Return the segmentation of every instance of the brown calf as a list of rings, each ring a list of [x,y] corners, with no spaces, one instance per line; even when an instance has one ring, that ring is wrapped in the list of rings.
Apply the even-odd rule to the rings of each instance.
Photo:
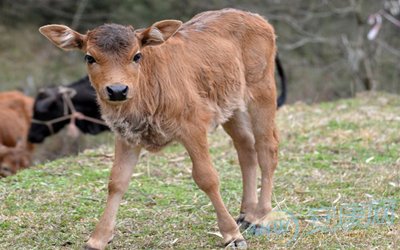
[[[33,99],[24,95],[20,92],[16,91],[0,92],[0,169],[0,176],[6,176],[14,174],[19,170],[28,167],[31,162],[31,156],[33,149],[33,145],[27,142],[27,135],[32,116]]]
[[[79,49],[84,52],[90,79],[96,90],[103,117],[116,134],[115,159],[109,182],[109,194],[105,210],[87,244],[88,248],[103,249],[112,238],[119,203],[128,186],[134,166],[137,162],[141,148],[151,151],[159,150],[174,140],[181,142],[187,150],[193,163],[192,174],[195,182],[209,197],[216,210],[219,229],[227,245],[245,248],[246,244],[235,221],[229,213],[222,200],[219,189],[219,179],[211,161],[208,148],[207,132],[220,124],[232,138],[238,154],[243,178],[243,194],[240,219],[245,225],[262,223],[271,209],[272,179],[277,163],[278,138],[275,126],[276,94],[274,75],[274,62],[276,47],[273,27],[259,15],[231,9],[201,13],[186,23],[174,20],[159,21],[144,30],[113,24],[104,25],[82,34],[62,25],[48,25],[40,28],[40,32],[56,45],[64,50]],[[257,164],[262,169],[261,192],[257,198]]]

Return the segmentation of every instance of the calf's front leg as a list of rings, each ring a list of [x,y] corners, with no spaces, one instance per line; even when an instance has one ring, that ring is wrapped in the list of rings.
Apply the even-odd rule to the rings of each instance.
[[[117,212],[121,201],[124,194],[128,188],[130,180],[132,175],[133,169],[137,162],[140,154],[141,147],[137,146],[133,147],[129,145],[121,139],[116,137],[115,146],[115,157],[109,180],[108,189],[108,196],[105,210],[98,223],[94,231],[88,241],[85,248],[88,249],[104,249],[108,243],[108,242],[112,240]]]

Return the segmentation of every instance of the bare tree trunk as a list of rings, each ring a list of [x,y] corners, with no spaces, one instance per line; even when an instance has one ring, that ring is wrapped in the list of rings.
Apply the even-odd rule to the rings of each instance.
[[[362,17],[361,7],[362,1],[352,1],[354,5],[355,9],[355,13],[358,27],[357,47],[361,52],[360,69],[358,73],[362,84],[364,86],[365,90],[370,91],[376,89],[377,85],[373,72],[371,59],[373,58],[374,54],[368,47],[368,43],[366,33],[367,35],[366,28],[366,20]]]
[[[373,69],[372,64],[372,60],[374,56],[374,52],[369,47],[369,41],[367,41],[366,32],[366,23],[361,13],[361,1],[351,0],[350,3],[354,10],[354,13],[357,24],[357,32],[355,40],[351,42],[346,35],[342,35],[342,42],[344,46],[347,53],[348,57],[349,64],[354,75],[353,79],[361,85],[365,90],[370,91],[376,89],[377,85],[376,81],[374,77]]]
[[[76,29],[79,25],[81,18],[86,7],[88,3],[88,0],[81,0],[79,3],[77,10],[73,18],[73,20],[71,26],[72,29]]]

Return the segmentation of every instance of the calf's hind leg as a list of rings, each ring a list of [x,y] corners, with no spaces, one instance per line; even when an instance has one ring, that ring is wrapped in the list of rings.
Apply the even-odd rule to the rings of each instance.
[[[278,143],[279,141],[277,131],[275,124],[275,118],[276,108],[275,99],[271,98],[264,98],[255,100],[249,105],[249,109],[255,141],[255,149],[257,153],[258,162],[261,169],[261,190],[256,209],[246,214],[245,221],[249,222],[248,224],[263,224],[266,220],[267,215],[272,209],[271,201],[273,184],[273,177],[278,161]]]
[[[222,125],[224,129],[229,135],[232,138],[234,146],[237,152],[242,174],[243,186],[242,202],[241,203],[240,216],[237,221],[238,224],[246,225],[243,223],[246,213],[256,210],[257,202],[257,167],[258,163],[257,158],[257,154],[255,148],[255,142],[248,113],[244,112],[236,111],[229,121]]]
[[[181,140],[188,152],[193,164],[192,173],[193,178],[198,187],[205,192],[211,201],[216,211],[217,216],[218,226],[223,237],[225,244],[230,246],[230,247],[243,249],[247,248],[246,242],[241,234],[237,225],[223,203],[219,189],[219,180],[217,172],[212,165],[211,158],[208,151],[207,135],[207,131],[196,126],[191,126],[190,132],[183,136]]]

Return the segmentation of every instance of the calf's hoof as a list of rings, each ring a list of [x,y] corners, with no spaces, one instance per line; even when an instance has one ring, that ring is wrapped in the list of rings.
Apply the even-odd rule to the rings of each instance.
[[[90,246],[86,245],[85,245],[83,249],[84,250],[101,250],[98,248],[94,248]]]
[[[238,223],[240,231],[244,231],[246,230],[253,225],[252,223],[243,219],[240,223]]]
[[[115,234],[112,234],[109,239],[108,241],[104,242],[102,239],[90,238],[89,239],[86,243],[83,249],[86,250],[101,250],[105,249],[107,245],[113,241],[114,235]]]
[[[243,213],[241,212],[239,216],[236,220],[237,225],[239,225],[244,221],[245,217],[245,213]]]
[[[225,248],[232,249],[247,249],[247,244],[245,240],[243,239],[236,239],[236,240],[229,242],[225,243]]]
[[[101,250],[105,249],[108,243],[112,241],[111,240],[104,244],[104,242],[91,239],[89,239],[87,243],[85,245],[83,249],[86,250]]]

